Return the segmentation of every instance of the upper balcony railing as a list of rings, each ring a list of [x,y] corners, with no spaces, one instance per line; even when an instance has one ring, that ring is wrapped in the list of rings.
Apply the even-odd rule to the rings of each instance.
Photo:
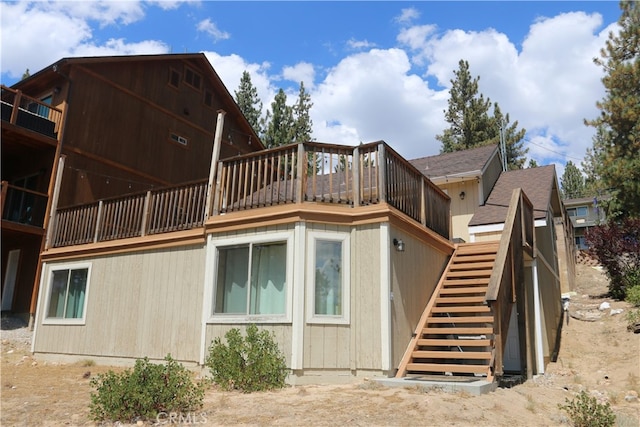
[[[1,87],[1,119],[15,125],[34,131],[52,138],[57,139],[62,125],[63,112],[59,109],[53,107],[45,102],[28,96],[17,90],[12,89],[3,85]]]
[[[2,213],[2,219],[11,222],[34,226],[39,228],[43,227],[48,197],[47,194],[9,184],[8,182],[2,180],[1,189],[1,194],[0,209]]]
[[[106,200],[87,205],[57,210],[52,246],[63,246],[173,231],[201,226],[206,217],[241,211],[285,204],[322,203],[352,208],[385,202],[411,218],[444,237],[449,239],[449,197],[410,164],[384,143],[373,143],[352,147],[308,142],[279,147],[220,161],[217,166],[216,182],[213,188],[213,204],[206,216],[207,182],[202,182]]]

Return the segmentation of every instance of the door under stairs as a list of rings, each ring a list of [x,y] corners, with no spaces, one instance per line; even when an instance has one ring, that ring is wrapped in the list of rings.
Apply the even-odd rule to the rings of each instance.
[[[423,314],[408,348],[398,370],[397,377],[427,377],[431,380],[435,377],[467,376],[486,377],[489,382],[493,380],[493,330],[494,317],[489,308],[484,302],[489,281],[497,254],[499,242],[488,242],[484,243],[467,243],[458,245],[447,266]]]

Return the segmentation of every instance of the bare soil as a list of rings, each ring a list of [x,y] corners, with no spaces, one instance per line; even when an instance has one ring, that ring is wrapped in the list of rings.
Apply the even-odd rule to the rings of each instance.
[[[625,317],[629,304],[606,299],[607,279],[600,271],[580,264],[577,269],[577,293],[570,301],[568,323],[564,323],[559,359],[548,365],[546,373],[523,384],[479,396],[439,391],[428,391],[418,388],[385,388],[374,381],[360,380],[348,385],[314,385],[290,387],[278,391],[247,394],[219,391],[212,387],[206,392],[204,409],[196,414],[184,414],[182,419],[163,419],[164,424],[235,425],[333,426],[337,425],[378,426],[543,426],[570,425],[567,413],[557,407],[584,389],[603,402],[609,402],[616,415],[618,426],[639,426],[640,406],[637,396],[640,391],[640,335],[627,331]],[[89,362],[65,365],[41,362],[29,353],[30,334],[25,327],[18,328],[3,320],[1,355],[1,406],[0,425],[5,426],[89,426],[97,425],[89,419],[90,377],[113,368],[93,365]],[[610,309],[599,310],[601,302],[610,302]],[[623,309],[623,313],[613,315],[611,310]]]

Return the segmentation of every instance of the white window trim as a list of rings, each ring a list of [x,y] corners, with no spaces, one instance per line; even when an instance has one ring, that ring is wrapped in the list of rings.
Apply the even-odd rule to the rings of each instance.
[[[268,233],[261,235],[252,235],[221,239],[211,238],[210,255],[208,261],[211,266],[211,274],[209,282],[207,285],[210,289],[209,296],[209,303],[207,324],[227,324],[231,323],[246,324],[254,323],[258,324],[263,323],[292,323],[293,289],[294,241],[292,230],[286,232]],[[254,314],[214,314],[216,289],[217,284],[218,268],[217,261],[218,249],[238,245],[282,242],[285,241],[287,246],[287,252],[285,310],[285,314],[270,314],[266,315]]]
[[[81,263],[72,263],[56,265],[50,267],[47,273],[47,280],[46,303],[42,309],[42,325],[85,325],[88,308],[92,263],[83,262]],[[50,303],[53,272],[63,270],[79,270],[82,269],[87,269],[87,278],[83,311],[83,314],[81,318],[54,318],[48,317],[48,312]]]
[[[350,307],[351,303],[350,292],[350,234],[347,232],[334,232],[314,231],[312,230],[308,232],[307,245],[307,273],[306,277],[307,303],[306,307],[307,317],[306,321],[310,324],[350,324]],[[321,240],[338,241],[342,243],[342,260],[343,266],[342,271],[343,301],[342,305],[343,309],[342,315],[318,315],[314,313],[315,309],[315,272],[316,240]]]

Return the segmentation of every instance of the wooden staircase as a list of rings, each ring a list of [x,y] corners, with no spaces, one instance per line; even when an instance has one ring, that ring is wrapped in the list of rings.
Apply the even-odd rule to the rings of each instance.
[[[442,376],[444,380],[449,376],[486,376],[489,381],[493,381],[494,317],[489,308],[485,303],[485,296],[500,242],[482,243],[467,243],[458,245],[447,266],[420,320],[413,338],[398,370],[397,377],[412,376]]]

